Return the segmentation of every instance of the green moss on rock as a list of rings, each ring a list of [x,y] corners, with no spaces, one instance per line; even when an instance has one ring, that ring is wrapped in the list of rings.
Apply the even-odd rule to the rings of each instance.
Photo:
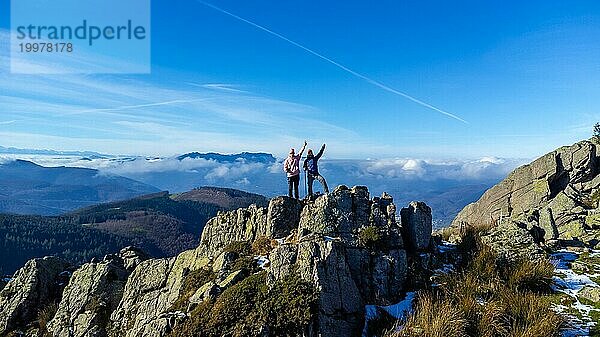
[[[251,251],[251,246],[250,242],[246,241],[236,241],[228,244],[223,250],[223,252],[232,252],[236,253],[241,256],[242,255],[250,255]]]
[[[358,234],[359,243],[363,246],[369,248],[374,248],[378,247],[381,243],[383,236],[378,226],[368,226],[361,229]]]
[[[582,223],[578,220],[574,221],[572,221],[560,227],[560,236],[561,238],[570,240],[576,238],[582,238],[585,234],[585,232]]]
[[[585,224],[593,228],[600,228],[600,214],[593,214],[595,215],[590,215],[585,217]]]
[[[317,308],[318,293],[312,284],[301,279],[297,274],[293,273],[275,283],[270,289],[266,284],[266,272],[263,271],[249,276],[227,289],[213,301],[207,300],[199,304],[190,314],[188,319],[182,324],[177,326],[169,335],[173,337],[194,336],[201,336],[214,337],[227,335],[232,337],[257,336],[266,331],[272,336],[290,337],[301,335],[313,321]]]
[[[537,179],[539,180],[534,180],[533,185],[534,191],[539,194],[543,194],[544,195],[549,194],[550,189],[549,188],[547,181],[544,179]]]
[[[178,298],[172,306],[172,310],[186,310],[188,305],[189,300],[195,293],[200,287],[211,281],[215,281],[215,275],[210,269],[202,268],[191,272],[184,278],[182,287],[179,294]]]

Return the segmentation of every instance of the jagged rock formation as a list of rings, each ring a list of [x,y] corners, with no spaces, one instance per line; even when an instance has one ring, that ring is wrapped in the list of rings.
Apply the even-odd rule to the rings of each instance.
[[[122,262],[122,264],[125,270],[130,273],[142,262],[150,258],[145,252],[135,247],[130,246],[122,249],[119,253],[118,257]]]
[[[202,234],[201,245],[171,258],[149,259],[141,252],[132,248],[125,249],[118,254],[85,264],[74,273],[64,291],[56,314],[47,327],[51,336],[127,336],[166,336],[193,318],[194,310],[207,300],[212,300],[254,275],[247,270],[266,269],[264,285],[271,286],[293,274],[313,285],[319,291],[317,313],[303,334],[307,336],[360,336],[364,322],[365,304],[387,305],[396,302],[402,295],[407,279],[412,277],[407,262],[411,255],[426,256],[431,239],[431,209],[422,203],[413,203],[402,211],[402,223],[398,222],[393,198],[387,194],[371,199],[367,188],[340,186],[331,193],[310,201],[299,201],[285,197],[272,198],[267,208],[252,206],[234,211],[222,212],[208,222]],[[44,294],[48,289],[24,292],[18,288],[35,274],[37,279],[52,280],[67,266],[54,262],[55,267],[41,270],[41,261],[56,261],[51,258],[31,261],[0,294],[0,303],[21,303],[19,309],[5,310],[3,305],[0,314],[0,322],[8,321],[10,325],[0,326],[0,334],[32,321],[32,316],[49,296]],[[251,242],[253,252],[268,251],[267,256],[248,256]],[[41,287],[40,281],[30,281],[32,288]],[[270,333],[267,327],[261,330],[265,336]],[[245,268],[250,262],[254,267]]]
[[[465,223],[476,225],[483,224],[496,224],[507,221],[529,230],[542,241],[556,239],[581,241],[595,247],[600,238],[600,211],[597,206],[600,199],[600,159],[597,153],[597,145],[590,141],[582,141],[570,146],[562,147],[537,159],[530,164],[517,168],[504,180],[484,193],[478,201],[469,205],[462,210],[453,222],[452,227],[458,227]]]
[[[431,209],[423,202],[411,202],[409,207],[401,209],[401,222],[406,225],[402,227],[406,237],[414,250],[424,250],[428,248],[430,242],[432,229],[431,225],[432,221]]]
[[[268,208],[259,207],[252,205],[247,208],[241,208],[235,211],[219,212],[217,216],[209,220],[202,233],[201,245],[205,250],[207,254],[212,256],[223,248],[229,243],[243,241],[253,241],[261,236],[265,236],[279,238],[287,236],[291,231],[297,227],[300,220],[300,213],[302,209],[302,205],[298,200],[286,197],[275,197],[270,202]]]
[[[48,330],[54,336],[60,337],[107,336],[107,330],[110,315],[117,307],[121,299],[126,280],[130,272],[147,257],[144,253],[133,247],[126,247],[116,256],[108,256],[101,262],[93,262],[85,264],[75,271],[63,293],[58,309],[54,317],[48,324]]]
[[[59,258],[53,257],[47,257],[28,261],[23,268],[17,271],[12,280],[4,287],[0,293],[0,336],[19,327],[24,327],[36,320],[39,310],[52,303],[59,297],[61,292],[64,287],[64,281],[65,272],[69,266],[67,262]]]
[[[206,250],[206,254],[211,256],[217,253],[229,243],[243,241],[254,241],[257,237],[266,235],[267,231],[267,209],[252,205],[247,208],[241,208],[235,211],[223,212],[219,212],[217,216],[209,220],[202,233],[201,241],[201,245]]]
[[[314,283],[320,291],[318,329],[323,336],[359,336],[364,320],[364,304],[389,304],[395,302],[401,294],[407,275],[407,257],[399,227],[395,222],[395,213],[389,214],[388,209],[394,209],[391,197],[387,196],[370,201],[368,190],[364,187],[356,187],[349,189],[342,186],[335,189],[333,193],[317,199],[315,203],[303,208],[299,223],[298,242],[287,243],[279,246],[270,254],[271,265],[269,272],[270,279],[275,280],[283,277],[292,270],[297,271],[301,277]],[[370,231],[381,237],[374,237],[371,243],[360,238],[363,231]],[[429,226],[431,226],[431,214],[429,209]]]
[[[174,258],[153,259],[142,262],[134,271],[127,281],[121,302],[110,318],[112,325],[112,336],[164,336],[174,327],[180,314],[169,310],[178,298],[185,276],[190,272],[207,266],[209,261],[205,252],[200,248],[184,252]]]

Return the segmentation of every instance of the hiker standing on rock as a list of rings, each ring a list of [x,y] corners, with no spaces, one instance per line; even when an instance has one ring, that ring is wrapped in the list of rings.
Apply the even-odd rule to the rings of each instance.
[[[325,194],[329,193],[328,187],[325,179],[319,174],[318,167],[318,161],[322,156],[326,146],[324,143],[316,156],[313,153],[312,149],[309,149],[307,157],[304,162],[304,168],[307,172],[308,182],[308,193],[311,197],[313,193],[313,183],[316,178],[319,181],[323,187]]]
[[[303,147],[298,155],[295,154],[295,149],[291,148],[288,156],[284,162],[284,170],[287,174],[288,186],[288,194],[290,198],[293,198],[292,192],[294,192],[296,199],[299,199],[299,192],[300,170],[299,163],[301,159],[303,153],[308,143],[305,140]]]

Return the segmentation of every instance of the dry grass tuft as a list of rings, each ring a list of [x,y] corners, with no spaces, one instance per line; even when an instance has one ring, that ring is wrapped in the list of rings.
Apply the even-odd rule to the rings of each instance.
[[[44,307],[38,312],[37,319],[37,323],[39,327],[41,336],[51,336],[47,329],[48,328],[48,324],[54,317],[58,309],[58,303],[52,302]]]
[[[554,265],[547,260],[538,260],[534,261],[528,260],[521,260],[507,267],[505,271],[505,276],[509,287],[521,291],[529,291],[543,293],[547,293],[551,292],[552,277],[554,272]]]
[[[390,335],[396,337],[448,337],[453,336],[458,337],[467,336],[466,332],[467,320],[461,311],[457,309],[454,303],[446,299],[437,298],[433,293],[424,293],[418,297],[415,309],[415,313],[409,317],[401,330]]]
[[[251,248],[252,253],[256,255],[260,255],[262,256],[266,255],[270,252],[278,245],[277,241],[266,236],[260,236],[252,243]]]
[[[551,310],[549,297],[545,295],[550,293],[554,266],[547,260],[530,261],[526,260],[509,262],[499,260],[497,254],[490,248],[481,243],[480,234],[488,230],[490,226],[464,226],[461,231],[462,237],[459,251],[463,256],[463,262],[456,272],[441,276],[437,287],[423,292],[417,297],[414,312],[403,322],[398,322],[399,330],[387,332],[386,337],[436,337],[440,336],[451,337],[547,337],[560,336],[565,323],[563,317]]]

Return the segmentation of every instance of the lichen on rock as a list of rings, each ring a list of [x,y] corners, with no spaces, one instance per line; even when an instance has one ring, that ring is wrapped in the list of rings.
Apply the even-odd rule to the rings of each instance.
[[[32,323],[36,321],[38,312],[48,305],[56,302],[59,298],[66,281],[64,278],[65,272],[71,266],[65,261],[56,257],[45,257],[28,261],[23,268],[19,269],[8,284],[0,292],[0,335],[4,335],[18,328],[25,328]]]
[[[600,160],[597,156],[596,144],[589,141],[582,141],[573,145],[562,147],[516,169],[505,179],[485,192],[478,201],[465,207],[454,220],[452,226],[458,229],[464,222],[473,225],[494,225],[504,221],[508,221],[527,226],[530,230],[533,225],[539,227],[543,240],[579,241],[593,247],[598,243],[597,236],[590,217],[598,212],[598,203],[600,192]]]

